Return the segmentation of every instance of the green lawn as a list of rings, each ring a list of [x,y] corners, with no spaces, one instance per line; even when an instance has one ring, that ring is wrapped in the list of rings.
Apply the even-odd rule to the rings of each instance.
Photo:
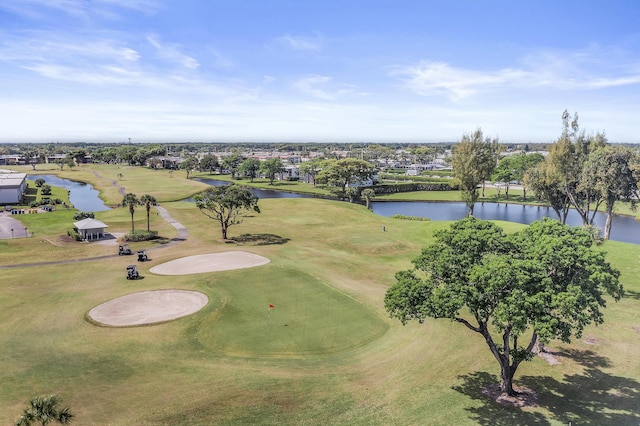
[[[639,424],[640,356],[637,351],[640,322],[640,246],[607,241],[602,247],[621,272],[627,295],[619,303],[609,302],[603,326],[591,327],[570,345],[554,342],[548,347],[559,355],[560,365],[550,365],[539,357],[519,368],[514,384],[528,387],[540,394],[537,408],[505,408],[483,396],[481,388],[498,380],[498,367],[481,338],[455,322],[435,320],[404,326],[387,318],[383,305],[384,292],[394,281],[394,272],[412,266],[410,262],[431,239],[433,231],[449,223],[398,220],[375,215],[359,205],[319,199],[264,199],[259,202],[262,212],[229,229],[230,237],[267,235],[280,244],[222,243],[218,228],[189,202],[162,202],[174,218],[186,226],[190,235],[185,242],[149,251],[151,262],[138,264],[143,280],[125,280],[125,268],[133,258],[115,256],[96,261],[37,267],[0,268],[0,402],[0,424],[12,424],[32,395],[59,393],[75,413],[78,425],[177,425],[316,424],[361,425],[417,424],[442,425],[584,424],[597,425],[635,425]],[[88,311],[102,302],[137,291],[170,288],[198,290],[207,294],[211,303],[193,315],[159,325],[125,328],[96,327],[84,319]],[[36,229],[36,238],[0,241],[2,264],[71,258],[111,253],[113,248],[74,242],[61,247],[52,244],[68,226],[66,211],[56,216],[31,215],[28,229]],[[272,259],[270,264],[242,270],[179,276],[157,276],[148,271],[154,265],[186,255],[232,250],[246,250]],[[131,184],[127,191],[154,194],[151,186],[176,181],[160,190],[166,199],[177,199],[192,184],[177,172],[171,177],[142,169],[123,173],[142,187]],[[99,219],[125,233],[131,222],[127,208],[101,213]],[[151,227],[172,238],[176,230],[153,215]],[[89,176],[110,176],[117,168],[92,166]],[[144,208],[136,210],[136,227],[146,227]],[[93,184],[114,189],[111,181],[97,179]],[[510,233],[523,225],[499,223]]]

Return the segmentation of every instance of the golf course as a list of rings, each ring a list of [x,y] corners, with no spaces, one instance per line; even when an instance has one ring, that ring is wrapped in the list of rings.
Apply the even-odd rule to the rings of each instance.
[[[0,241],[0,425],[12,425],[33,396],[57,394],[72,411],[76,425],[565,425],[640,425],[640,245],[608,241],[597,248],[607,252],[607,260],[620,271],[626,295],[619,301],[607,300],[603,325],[588,327],[582,337],[569,343],[550,342],[547,355],[522,364],[514,379],[515,386],[529,389],[537,395],[534,403],[524,407],[500,404],[485,391],[499,380],[499,367],[481,337],[457,323],[443,319],[403,325],[385,312],[384,297],[398,271],[413,267],[411,262],[433,239],[433,231],[450,226],[450,222],[403,220],[375,215],[362,205],[324,199],[288,198],[259,200],[260,212],[229,228],[229,241],[220,238],[220,225],[183,200],[209,187],[178,172],[112,165],[84,165],[65,170],[40,164],[36,172],[91,183],[111,210],[95,213],[96,218],[108,225],[107,233],[124,234],[132,230],[129,208],[118,207],[125,193],[150,194],[189,235],[179,239],[179,230],[152,207],[148,225],[160,235],[157,240],[129,243],[133,251],[146,249],[150,261],[137,263],[135,256],[117,256],[118,242],[75,242],[66,236],[73,223],[74,208],[17,217],[33,236]],[[161,290],[176,290],[202,293],[205,306],[177,319],[132,326],[112,326],[91,318],[91,310],[106,303],[132,294]],[[184,258],[244,251],[267,260],[236,269],[168,273],[166,265]],[[147,229],[145,206],[137,206],[134,215],[135,229]],[[136,263],[141,279],[126,280],[126,267]],[[499,222],[506,233],[522,229],[523,225]],[[14,168],[33,175],[29,165]]]

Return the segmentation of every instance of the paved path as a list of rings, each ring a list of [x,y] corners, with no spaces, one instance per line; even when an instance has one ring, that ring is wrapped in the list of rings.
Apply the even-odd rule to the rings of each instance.
[[[166,209],[160,206],[155,206],[156,209],[161,217],[169,223],[178,231],[178,235],[167,243],[160,246],[153,247],[145,250],[155,250],[174,245],[186,240],[188,236],[188,229],[171,217]],[[69,259],[56,261],[9,265],[0,265],[0,269],[15,268],[39,266],[62,264],[68,264],[98,260],[110,258],[118,256],[117,252],[116,254],[93,257],[77,259]],[[13,222],[17,222],[20,226],[21,232],[26,233],[26,231],[18,221],[12,218],[0,217],[0,227],[2,226],[4,220],[8,219]],[[0,233],[1,235],[5,230],[0,229]],[[15,233],[17,228],[13,228]],[[9,234],[11,228],[9,226]]]

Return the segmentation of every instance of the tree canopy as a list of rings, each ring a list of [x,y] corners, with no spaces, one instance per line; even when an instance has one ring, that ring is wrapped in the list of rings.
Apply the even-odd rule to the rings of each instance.
[[[468,217],[435,234],[436,242],[425,248],[413,262],[415,268],[396,273],[396,282],[386,293],[385,306],[390,315],[405,324],[412,319],[422,323],[431,318],[436,319],[445,318],[462,324],[482,336],[501,368],[501,388],[503,393],[514,396],[513,377],[520,363],[532,357],[534,345],[538,339],[544,344],[555,338],[568,343],[573,335],[579,338],[587,324],[603,322],[602,308],[606,307],[605,294],[611,295],[616,301],[623,296],[623,289],[618,280],[620,273],[609,265],[602,251],[592,249],[592,240],[588,232],[580,228],[572,228],[550,219],[535,222],[521,231],[510,235],[491,222]]]
[[[260,165],[259,169],[261,173],[262,173],[269,179],[270,185],[273,185],[276,175],[285,171],[284,163],[278,158],[271,158],[264,161]]]
[[[346,197],[346,188],[348,184],[355,183],[369,179],[375,174],[376,168],[370,163],[364,160],[348,158],[337,160],[331,159],[325,160],[322,164],[322,169],[317,176],[317,180],[323,182],[339,186],[343,197]]]
[[[497,139],[484,138],[483,133],[481,129],[477,129],[473,134],[465,134],[460,141],[456,144],[452,153],[452,166],[454,174],[454,182],[460,189],[462,198],[468,207],[469,215],[473,215],[474,206],[479,197],[478,188],[485,180],[489,179],[496,165],[499,148]]]
[[[226,185],[212,187],[194,196],[194,200],[197,207],[203,214],[219,223],[221,227],[222,238],[227,239],[228,228],[233,225],[241,223],[247,217],[255,212],[260,213],[258,205],[258,197],[252,193],[249,187],[238,185]]]

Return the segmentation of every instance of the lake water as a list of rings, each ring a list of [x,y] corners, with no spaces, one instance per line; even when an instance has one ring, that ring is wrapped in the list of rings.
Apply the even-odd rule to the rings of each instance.
[[[99,191],[95,190],[90,184],[60,178],[54,175],[35,175],[28,176],[27,180],[34,181],[39,178],[44,179],[46,183],[50,185],[64,188],[70,191],[69,196],[71,204],[77,209],[84,212],[95,212],[108,210],[111,208],[104,204],[103,200],[99,198]]]
[[[466,217],[468,211],[465,203],[461,202],[371,202],[372,211],[377,214],[388,217],[396,215],[423,217],[433,220],[457,220]],[[481,219],[490,220],[500,220],[527,224],[545,217],[559,219],[551,207],[498,203],[476,203],[474,210],[474,216]],[[640,244],[640,223],[634,217],[624,216],[614,216],[612,219],[611,240]],[[571,226],[578,226],[582,224],[581,218],[576,211],[570,210],[567,219],[567,224]],[[602,230],[606,219],[605,213],[598,213],[593,223]]]

